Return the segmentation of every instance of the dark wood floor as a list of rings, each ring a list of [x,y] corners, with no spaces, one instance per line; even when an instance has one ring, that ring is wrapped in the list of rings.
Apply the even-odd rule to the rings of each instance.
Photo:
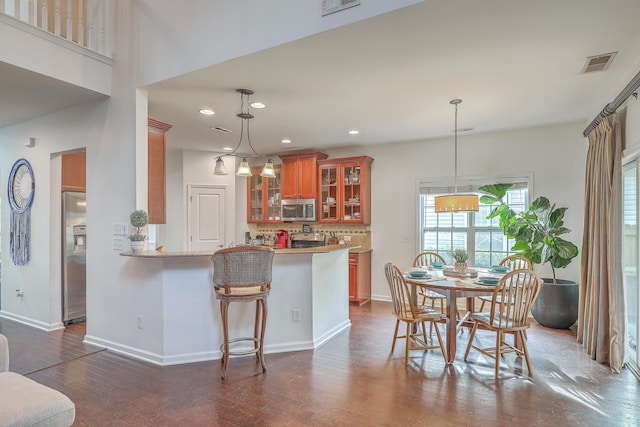
[[[470,364],[461,360],[469,332],[458,335],[458,353],[454,367],[446,367],[439,352],[412,352],[409,367],[403,365],[402,344],[393,355],[389,354],[394,323],[388,303],[374,302],[361,307],[351,306],[352,327],[317,350],[267,355],[268,372],[262,375],[253,358],[232,359],[227,380],[221,382],[219,360],[163,368],[82,344],[84,325],[70,325],[66,330],[47,333],[0,318],[0,332],[8,337],[12,370],[63,392],[76,403],[76,426],[398,426],[508,426],[640,426],[640,384],[628,369],[617,375],[585,354],[572,331],[558,331],[540,327],[533,327],[527,336],[535,375],[529,377],[523,362],[507,355],[499,380],[494,379],[493,365],[475,352],[470,355]],[[489,345],[494,336],[481,330],[478,339]]]

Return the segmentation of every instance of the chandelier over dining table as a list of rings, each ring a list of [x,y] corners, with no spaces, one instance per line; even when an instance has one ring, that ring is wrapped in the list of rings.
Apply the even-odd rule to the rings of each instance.
[[[270,178],[276,177],[272,159],[267,156],[256,151],[251,141],[250,134],[250,119],[255,118],[250,112],[250,105],[249,98],[254,92],[248,89],[236,89],[236,92],[240,93],[241,102],[240,107],[240,112],[236,114],[241,120],[241,127],[239,140],[234,149],[230,152],[217,157],[214,172],[215,175],[227,175],[228,173],[222,158],[226,156],[234,156],[243,158],[236,173],[237,176],[252,176],[251,170],[246,156],[241,156],[236,153],[242,144],[246,128],[246,138],[250,149],[256,157],[268,158],[259,176]]]
[[[449,102],[455,106],[454,133],[454,193],[434,197],[435,209],[436,213],[479,211],[479,199],[477,194],[458,194],[457,191],[457,142],[458,126],[457,122],[458,112],[458,105],[463,101],[460,99],[454,99]]]

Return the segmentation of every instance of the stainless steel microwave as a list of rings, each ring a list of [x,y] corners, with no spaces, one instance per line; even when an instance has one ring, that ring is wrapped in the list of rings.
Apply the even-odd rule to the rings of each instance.
[[[281,204],[282,221],[317,221],[316,211],[317,213],[316,203],[316,199],[282,199]]]

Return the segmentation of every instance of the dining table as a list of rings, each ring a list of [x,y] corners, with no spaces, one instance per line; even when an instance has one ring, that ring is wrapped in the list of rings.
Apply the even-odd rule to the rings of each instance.
[[[480,284],[474,276],[478,275],[499,278],[505,274],[491,272],[486,269],[474,269],[474,274],[467,275],[453,276],[446,276],[443,269],[428,267],[427,276],[423,278],[412,277],[408,272],[403,273],[407,283],[411,285],[411,293],[414,303],[417,303],[418,293],[417,288],[425,288],[445,296],[446,302],[445,334],[446,338],[446,358],[448,364],[453,364],[456,356],[456,337],[458,332],[465,324],[472,325],[468,320],[474,309],[476,297],[484,295],[492,295],[495,285]],[[458,318],[458,314],[457,298],[466,298],[466,312]]]

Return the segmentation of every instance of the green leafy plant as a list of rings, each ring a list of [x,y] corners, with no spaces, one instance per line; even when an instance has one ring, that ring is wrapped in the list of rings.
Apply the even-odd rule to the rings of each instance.
[[[146,239],[146,235],[142,234],[142,230],[149,222],[149,216],[147,212],[143,210],[136,210],[130,214],[129,218],[131,225],[135,227],[135,233],[128,236],[131,241],[143,241]]]
[[[454,249],[452,252],[452,256],[456,262],[462,263],[466,263],[468,259],[468,254],[466,250],[464,249],[458,248],[460,249]]]
[[[507,191],[513,184],[497,184],[483,186],[478,189],[486,194],[480,197],[480,203],[493,205],[497,203],[486,219],[499,218],[500,227],[506,236],[515,240],[515,244],[511,249],[516,253],[525,257],[535,264],[550,264],[552,269],[554,283],[556,283],[556,268],[566,268],[578,254],[578,247],[560,236],[572,231],[564,226],[563,220],[567,207],[558,208],[545,197],[539,197],[533,201],[526,211],[516,213],[504,201]]]

